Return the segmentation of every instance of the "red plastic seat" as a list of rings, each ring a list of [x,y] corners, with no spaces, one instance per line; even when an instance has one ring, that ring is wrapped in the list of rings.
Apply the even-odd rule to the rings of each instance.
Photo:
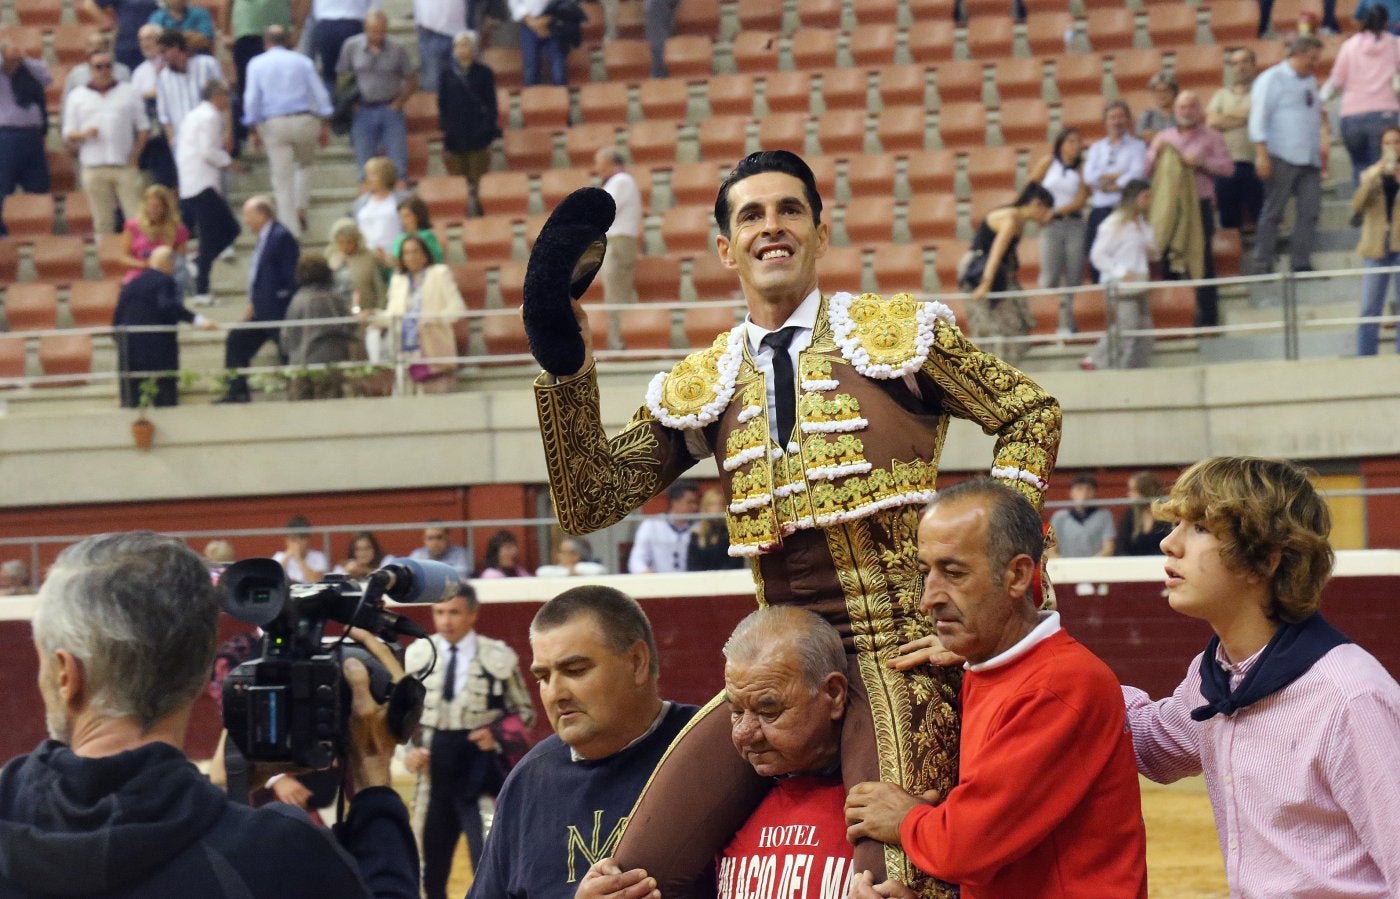
[[[862,0],[859,4],[853,5],[853,9],[856,14],[858,23],[862,25],[879,23],[888,24],[895,24],[898,19],[900,0]]]
[[[88,377],[82,377],[92,372],[93,337],[89,334],[48,334],[40,337],[38,347],[38,359],[44,376],[66,376],[62,381],[42,382],[38,386],[54,387],[71,386],[87,383]]]
[[[1105,133],[1103,118],[1106,101],[1102,94],[1082,94],[1063,97],[1060,106],[1060,120],[1061,128],[1073,128],[1078,131],[1086,143],[1103,137]]]
[[[805,27],[793,34],[789,45],[794,67],[800,70],[812,70],[835,67],[837,58],[839,33],[836,29]]]
[[[673,121],[655,121],[648,120],[632,124],[629,133],[627,143],[632,158],[635,162],[651,165],[665,165],[675,162],[679,140],[678,125]]]
[[[407,177],[415,182],[427,177],[430,155],[430,143],[428,134],[408,134],[407,139],[408,165]],[[69,218],[65,209],[65,219]]]
[[[637,81],[649,77],[651,68],[650,50],[645,40],[619,39],[604,44],[603,53],[604,66],[608,79],[612,81]]]
[[[1015,99],[1006,101],[1001,104],[1000,119],[1000,130],[1006,143],[1013,144],[1039,143],[1048,139],[1048,132],[1050,123],[1048,105],[1041,99]]]
[[[693,35],[679,35],[669,38],[666,42],[664,54],[668,73],[671,77],[692,78],[697,79],[707,77],[712,73],[715,54],[712,40],[709,36]]]
[[[1153,46],[1160,49],[1194,45],[1196,41],[1197,25],[1197,6],[1184,4],[1154,5],[1147,19],[1147,30]]]
[[[31,260],[39,279],[59,284],[66,284],[84,277],[85,244],[82,238],[74,236],[40,236],[35,238],[31,251]]]
[[[734,37],[731,50],[738,71],[744,73],[758,73],[777,70],[779,66],[779,35],[773,32],[744,30]]]
[[[462,226],[462,242],[467,261],[475,263],[492,263],[509,261],[512,257],[514,238],[514,219],[510,216],[487,216],[467,219]]]
[[[417,192],[427,205],[430,215],[435,221],[446,222],[456,222],[466,218],[469,204],[467,183],[464,177],[451,175],[425,177],[419,181]],[[497,173],[488,173],[483,178],[483,186],[486,178]]]
[[[699,254],[713,251],[714,247],[710,237],[713,209],[703,206],[678,206],[667,210],[662,214],[661,235],[669,255]]]
[[[1039,58],[1014,58],[997,61],[995,79],[998,97],[1001,102],[1011,99],[1041,99],[1044,94],[1044,64]]]
[[[812,76],[805,70],[769,73],[764,80],[764,94],[769,113],[801,113],[805,114],[809,111],[812,91]]]
[[[756,92],[754,76],[747,74],[725,74],[715,76],[708,81],[708,101],[712,116],[740,116],[747,118],[752,114]]]
[[[552,85],[532,85],[521,89],[520,96],[520,109],[523,125],[527,127],[542,126],[549,126],[553,128],[566,128],[569,124],[569,88]]]
[[[927,116],[923,106],[900,106],[898,107],[887,107],[879,117],[877,130],[884,153],[897,153],[921,150],[926,148]]]
[[[845,212],[845,230],[850,243],[855,246],[887,243],[892,240],[892,230],[895,219],[895,201],[892,195],[883,196],[860,196],[859,201],[849,205]]]
[[[928,77],[928,68],[921,64],[887,66],[878,71],[878,91],[882,106],[925,105]]]
[[[16,280],[19,262],[19,249],[18,242],[6,237],[0,237],[0,283],[11,283]]]
[[[955,30],[951,19],[916,17],[906,33],[907,46],[911,59],[926,64],[935,64],[952,59],[955,40]]]
[[[111,326],[118,300],[121,284],[119,279],[105,279],[96,281],[75,281],[69,286],[68,307],[74,326],[80,328]]]
[[[627,82],[607,82],[580,84],[578,95],[579,112],[584,122],[594,124],[626,125],[628,121],[629,89]]]
[[[945,194],[951,197],[954,193],[956,166],[956,153],[947,149],[922,151],[909,154],[906,158],[906,176],[911,196],[916,200],[921,197],[932,194]]]
[[[681,268],[680,258],[671,256],[643,256],[638,258],[634,276],[634,283],[639,302],[677,302],[680,298]]]
[[[88,25],[61,25],[51,28],[52,54],[60,65],[72,66],[86,60],[88,43],[92,30]],[[30,0],[24,0],[24,4],[16,4],[16,6],[27,4]]]
[[[489,47],[482,51],[481,61],[494,72],[497,86],[508,90],[521,88],[523,81],[523,66],[520,50],[515,47]]]
[[[699,132],[699,141],[702,159],[724,165],[732,165],[745,155],[749,120],[746,116],[715,116],[706,120]]]
[[[737,296],[740,290],[740,285],[737,273],[724,265],[717,253],[713,250],[693,256],[690,276],[698,300],[727,300]],[[731,311],[728,326],[732,326],[735,316]],[[689,328],[691,310],[687,310],[687,328]],[[710,337],[718,331],[712,331]]]
[[[676,165],[671,169],[670,184],[674,204],[679,206],[694,205],[702,206],[707,203],[713,203],[720,182],[723,176],[719,166],[709,162],[701,162]]]
[[[20,24],[24,26],[51,28],[59,25],[62,19],[63,3],[59,0],[24,0],[24,2],[15,4],[14,9]]]
[[[1101,52],[1133,49],[1134,44],[1135,30],[1135,13],[1124,6],[1120,5],[1116,7],[1097,10],[1088,18],[1088,34],[1090,43],[1094,51]]]
[[[1067,54],[1055,58],[1055,83],[1061,97],[1081,93],[1090,93],[1102,95],[1106,71],[1103,59],[1095,54]]]
[[[957,230],[957,202],[952,192],[935,194],[921,195],[912,198],[907,209],[907,222],[911,237],[916,242],[924,243],[955,238]]]
[[[97,261],[103,277],[123,277],[128,270],[126,264],[122,260],[124,255],[123,244],[123,236],[119,234],[104,234],[97,237]]]
[[[1065,52],[1066,48],[1064,38],[1065,32],[1075,24],[1071,13],[1048,10],[1037,10],[1035,15],[1028,17],[1026,23],[1026,38],[1033,57],[1053,56]]]
[[[863,112],[867,109],[869,84],[870,80],[868,72],[860,68],[838,69],[827,69],[821,76],[819,93],[827,111],[843,109],[857,110]]]
[[[1209,27],[1217,44],[1234,44],[1255,39],[1257,34],[1259,11],[1256,4],[1239,2],[1218,2],[1209,7],[1210,15]]]
[[[489,356],[511,356],[529,353],[529,347],[520,314],[512,313],[508,314],[485,315],[480,318],[481,332]]]
[[[769,114],[759,121],[759,143],[764,150],[786,149],[803,156],[807,127],[809,118],[805,112],[782,112]]]
[[[1202,94],[1203,102],[1207,102],[1215,89],[1223,87],[1225,67],[1223,49],[1218,45],[1179,47],[1174,54],[1173,72],[1181,88],[1197,91]]]
[[[898,292],[908,292],[917,293],[926,290],[924,270],[924,248],[917,244],[886,244],[875,248],[872,254],[874,278],[878,289],[886,295]]]
[[[969,101],[981,102],[983,94],[984,62],[975,60],[959,60],[939,63],[935,68],[934,76],[938,94],[942,103]]]
[[[72,154],[65,151],[57,151],[49,150],[46,154],[50,176],[50,191],[55,194],[61,194],[73,192],[79,188],[75,160]]]
[[[683,325],[687,347],[692,350],[710,346],[718,334],[730,331],[737,322],[739,310],[734,307],[710,306],[688,307],[684,312]],[[735,289],[738,285],[737,277],[732,277]]]
[[[683,78],[674,77],[663,79],[650,79],[642,82],[639,91],[639,97],[643,118],[649,120],[658,120],[665,119],[683,122],[687,117],[689,89],[688,82]]]
[[[24,378],[26,374],[27,339],[22,336],[6,335],[0,335],[0,378]],[[0,389],[20,386],[17,384],[0,384]]]
[[[819,195],[829,202],[835,196],[837,180],[837,158],[829,155],[807,156],[807,162],[813,173],[817,186]],[[830,220],[829,210],[825,217]]]
[[[952,104],[945,104],[940,108],[938,116],[938,128],[944,147],[961,148],[971,150],[985,146],[986,140],[987,117],[985,108],[977,101]]]
[[[410,96],[403,109],[406,125],[409,133],[419,133],[427,131],[436,133],[440,130],[436,94],[419,91]]]
[[[893,64],[897,41],[897,28],[893,22],[862,23],[851,33],[848,46],[854,63],[858,67],[873,68]]]
[[[621,309],[616,312],[622,349],[629,350],[670,350],[672,346],[672,324],[673,314],[671,310],[646,308]],[[638,259],[639,264],[646,259]]]
[[[971,189],[975,192],[987,189],[1002,188],[1013,184],[1017,168],[1018,150],[1014,145],[992,148],[983,148],[968,156],[966,173]]]
[[[28,238],[43,235],[52,235],[55,221],[55,206],[53,194],[35,194],[15,193],[3,199],[3,218],[11,236],[17,238]]]
[[[455,282],[467,308],[471,310],[481,310],[487,308],[488,268],[485,264],[468,262],[450,265]],[[469,322],[467,318],[461,322]]]
[[[822,28],[839,29],[842,24],[842,13],[843,5],[842,0],[798,0],[797,7],[798,19],[802,29]]]
[[[573,191],[593,184],[593,178],[590,170],[586,168],[570,168],[566,169],[552,169],[541,173],[539,183],[541,200],[545,210],[551,210]]]
[[[502,147],[509,169],[513,171],[536,172],[551,167],[553,158],[553,148],[555,129],[550,127],[509,129],[504,132],[502,139]]]
[[[1120,96],[1131,92],[1144,90],[1151,77],[1164,69],[1162,54],[1156,50],[1131,50],[1115,52],[1112,56],[1112,68],[1114,81]]]
[[[492,171],[483,175],[479,185],[478,196],[484,215],[505,215],[519,217],[528,214],[531,188],[530,175],[526,172],[504,171]],[[433,194],[423,190],[425,196],[432,198]],[[463,182],[459,177],[456,181]]]
[[[969,53],[974,60],[991,61],[1012,56],[1014,48],[1014,24],[1010,17],[1003,13],[996,16],[979,18],[967,29],[967,44]]]
[[[851,195],[863,202],[867,197],[882,196],[893,196],[897,167],[897,156],[888,153],[853,156],[848,161],[846,179]]]
[[[681,0],[675,11],[675,26],[677,34],[697,34],[712,36],[717,33],[720,13],[718,0]]]
[[[57,289],[53,284],[34,282],[10,284],[5,291],[3,307],[8,331],[54,330],[57,326],[58,297]]]
[[[576,124],[565,132],[565,148],[571,167],[591,167],[598,149],[618,146],[618,126],[610,123]]]
[[[739,22],[743,31],[778,31],[782,28],[783,5],[766,0],[738,0],[737,11]]]
[[[992,189],[976,192],[972,196],[970,216],[970,222],[974,230],[982,223],[988,213],[995,209],[1011,205],[1016,196],[1016,191],[1011,187],[999,189]]]
[[[862,109],[839,109],[826,112],[818,121],[818,141],[823,153],[828,156],[847,157],[864,152],[865,142],[868,131],[866,112]]]
[[[863,285],[863,274],[865,250],[862,246],[830,247],[827,251],[816,263],[821,283],[825,289],[860,293]]]
[[[498,288],[501,298],[503,307],[509,309],[516,309],[523,304],[524,280],[527,264],[523,261],[508,261],[500,264],[497,269],[498,277]],[[522,326],[518,314],[514,319],[517,327]]]

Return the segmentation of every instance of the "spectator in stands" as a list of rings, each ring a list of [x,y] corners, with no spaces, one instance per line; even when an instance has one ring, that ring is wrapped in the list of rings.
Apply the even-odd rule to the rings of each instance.
[[[561,539],[555,550],[552,564],[540,566],[535,572],[538,577],[591,576],[601,576],[607,573],[606,567],[593,559],[591,549],[585,539],[580,537],[566,537]]]
[[[1339,91],[1341,95],[1339,127],[1341,138],[1351,160],[1353,188],[1359,186],[1360,173],[1380,159],[1381,134],[1386,128],[1396,126],[1400,115],[1400,103],[1394,85],[1400,65],[1400,38],[1386,30],[1390,15],[1384,5],[1375,5],[1367,9],[1362,20],[1362,31],[1343,42],[1321,94],[1326,100]]]
[[[1035,323],[1025,297],[988,297],[989,293],[1019,290],[1017,249],[1024,226],[1033,221],[1042,227],[1050,222],[1055,204],[1052,194],[1040,184],[1031,180],[1011,205],[991,210],[976,230],[969,250],[959,265],[959,288],[971,294],[967,306],[969,335],[985,350],[1012,364],[1020,360],[1030,347],[1026,342],[1008,342],[1003,338],[1028,336]]]
[[[247,67],[243,100],[243,120],[257,148],[259,142],[266,147],[271,181],[282,223],[299,238],[307,228],[311,175],[319,149],[329,145],[330,137],[329,118],[333,112],[329,95],[308,58],[289,49],[290,32],[281,25],[271,25],[265,33],[265,52],[252,59]]]
[[[1141,471],[1130,476],[1127,486],[1127,498],[1133,502],[1123,509],[1119,521],[1118,534],[1115,544],[1115,554],[1121,556],[1144,556],[1162,555],[1161,543],[1171,532],[1171,526],[1168,522],[1157,519],[1153,511],[1153,503],[1165,493],[1161,481],[1151,471]]]
[[[416,194],[411,194],[398,201],[397,206],[402,232],[395,240],[390,258],[398,258],[402,243],[406,236],[413,234],[422,239],[429,252],[430,261],[434,264],[444,262],[444,254],[439,240],[432,226],[430,213],[426,203]]]
[[[109,51],[100,50],[88,56],[91,80],[68,95],[64,103],[62,133],[65,141],[76,154],[81,167],[81,183],[89,201],[95,229],[98,235],[122,231],[118,210],[125,216],[133,215],[141,206],[142,180],[137,164],[149,133],[150,125],[143,100],[130,84],[117,81],[113,73],[113,57]]]
[[[326,572],[331,569],[324,552],[309,548],[310,538],[310,522],[303,516],[297,515],[289,519],[286,526],[285,548],[273,555],[273,559],[283,566],[289,581],[304,584],[319,582]]]
[[[116,60],[133,70],[141,64],[144,59],[138,39],[138,33],[142,26],[146,25],[158,8],[157,0],[81,0],[81,11],[104,23],[105,30],[115,30],[114,49]]]
[[[417,30],[420,82],[421,90],[434,93],[439,91],[441,74],[450,63],[455,36],[467,31],[467,0],[413,0],[413,19]]]
[[[294,372],[287,385],[287,400],[324,399],[340,398],[343,394],[345,371],[336,365],[352,360],[352,347],[358,343],[358,329],[353,321],[327,322],[316,324],[301,324],[303,320],[349,319],[349,307],[335,290],[334,277],[324,257],[318,253],[304,253],[299,259],[296,272],[298,288],[286,310],[279,343],[288,365],[301,369],[317,366],[326,366],[313,372]]]
[[[242,209],[244,225],[257,237],[248,277],[249,300],[243,316],[243,322],[258,323],[262,326],[230,330],[225,349],[225,368],[232,369],[247,367],[266,341],[277,343],[279,336],[277,325],[283,318],[296,286],[295,276],[300,250],[298,243],[288,230],[276,220],[272,199],[259,195],[246,200]],[[245,403],[250,401],[247,376],[238,374],[230,378],[225,395],[217,403]]]
[[[1090,190],[1083,176],[1083,143],[1077,130],[1070,128],[1061,131],[1055,138],[1052,153],[1035,164],[1029,174],[1030,180],[1041,183],[1051,194],[1055,202],[1050,222],[1040,230],[1041,256],[1040,287],[1047,288],[1077,286],[1081,283],[1086,252],[1083,210],[1089,198]],[[1078,331],[1073,315],[1073,294],[1065,294],[1061,299],[1057,333],[1070,334]]]
[[[221,5],[223,16],[221,30],[231,50],[236,72],[237,89],[234,93],[233,113],[235,145],[233,153],[236,157],[247,138],[247,130],[243,123],[243,96],[247,87],[247,69],[251,59],[265,51],[265,36],[267,29],[275,25],[283,28],[290,37],[289,45],[295,45],[297,35],[309,9],[309,0],[263,0],[232,0]]]
[[[450,543],[447,530],[439,520],[432,520],[423,533],[423,545],[413,550],[409,557],[413,559],[435,561],[450,565],[455,568],[462,579],[470,578],[472,571],[472,562],[470,556],[464,547]]]
[[[1115,544],[1115,525],[1112,514],[1106,509],[1092,505],[1099,484],[1093,475],[1081,474],[1074,477],[1070,486],[1070,498],[1073,507],[1059,509],[1053,513],[1050,523],[1058,540],[1058,555],[1066,558],[1113,556]]]
[[[202,306],[213,305],[210,277],[214,260],[231,248],[240,232],[240,226],[230,208],[224,192],[224,173],[233,160],[225,150],[225,120],[230,107],[229,90],[222,81],[210,81],[203,88],[204,101],[187,115],[176,145],[176,156],[182,216],[195,227],[200,240],[195,262],[194,304]]]
[[[1163,237],[1162,255],[1167,278],[1175,279],[1212,279],[1216,276],[1212,243],[1215,227],[1215,178],[1233,174],[1234,162],[1221,134],[1204,123],[1201,103],[1194,91],[1183,91],[1178,95],[1174,108],[1176,125],[1160,131],[1152,141],[1146,159],[1147,169],[1153,180],[1153,231]],[[1218,324],[1218,289],[1214,284],[1195,287],[1196,304],[1195,327],[1210,327]],[[1175,152],[1169,155],[1163,151],[1170,146]]]
[[[1321,203],[1321,173],[1326,168],[1330,144],[1328,124],[1314,74],[1322,52],[1322,42],[1313,35],[1302,35],[1290,42],[1287,58],[1261,74],[1253,83],[1249,135],[1256,148],[1255,170],[1265,184],[1265,200],[1258,227],[1253,266],[1256,272],[1272,272],[1283,213],[1291,197],[1294,201],[1295,221],[1290,243],[1291,268],[1295,271],[1312,271],[1311,255]]]
[[[628,573],[668,573],[685,571],[691,538],[696,523],[687,516],[693,516],[699,509],[699,490],[693,482],[677,480],[667,490],[669,508],[667,513],[645,517],[636,531],[628,561]]]
[[[353,207],[354,218],[364,239],[365,245],[375,256],[381,266],[388,268],[392,263],[394,249],[403,233],[402,222],[397,207],[400,196],[394,191],[399,172],[393,161],[381,156],[369,159],[364,165],[364,192],[357,198]]]
[[[87,36],[85,59],[72,67],[64,80],[63,97],[65,104],[69,95],[77,88],[89,85],[93,76],[90,60],[93,54],[101,52],[114,59],[110,40],[106,32],[94,30]],[[127,65],[115,61],[111,70],[112,77],[118,82],[126,83],[131,81],[132,71]]]
[[[455,379],[457,350],[454,322],[467,311],[451,270],[445,265],[432,262],[429,249],[423,239],[411,233],[401,242],[397,270],[390,281],[386,309],[381,317],[397,330],[399,359],[407,364],[409,376],[417,393],[444,393],[450,390]]]
[[[202,552],[203,557],[211,568],[221,568],[231,564],[237,560],[237,556],[230,541],[223,539],[215,539],[207,542]],[[219,696],[213,698],[221,699],[221,690]],[[227,667],[222,674],[226,676]],[[222,676],[218,679],[222,682]]]
[[[511,16],[519,25],[519,30],[523,72],[523,84],[528,87],[539,83],[539,69],[542,57],[549,67],[549,83],[556,85],[567,85],[566,49],[554,33],[554,16],[549,12],[555,0],[508,0]]]
[[[157,78],[157,115],[170,146],[176,146],[180,125],[189,112],[203,100],[203,87],[210,82],[222,80],[222,71],[217,59],[207,54],[191,54],[183,33],[176,31],[164,31],[158,41],[165,64]],[[232,131],[226,135],[226,150],[232,147]]]
[[[169,246],[178,257],[184,254],[190,233],[182,222],[177,201],[171,190],[160,185],[151,185],[144,192],[135,216],[126,221],[122,234],[120,260],[127,268],[123,283],[129,282],[142,273],[153,250],[160,246]]]
[[[407,48],[388,35],[388,20],[382,10],[374,9],[365,16],[363,33],[349,38],[341,49],[336,71],[340,77],[353,76],[360,97],[353,118],[351,137],[357,165],[362,169],[369,159],[382,153],[393,161],[399,175],[404,176],[408,170],[407,133],[403,107],[417,89],[417,76],[413,69]]]
[[[728,523],[725,514],[727,504],[723,493],[717,488],[710,488],[703,493],[699,502],[699,513],[707,517],[696,522],[691,533],[685,569],[689,571],[708,571],[747,567],[747,562],[741,557],[731,557],[728,553],[729,548]]]
[[[370,574],[392,560],[382,549],[375,535],[369,531],[360,531],[353,534],[347,548],[345,560],[334,569],[334,573],[345,574],[360,583],[362,587]]]
[[[48,193],[51,185],[47,157],[44,144],[47,124],[44,90],[52,79],[47,67],[41,59],[24,55],[23,49],[8,39],[0,38],[0,203],[18,187],[29,193]],[[0,236],[8,235],[8,230],[0,218]]]
[[[18,559],[10,559],[0,565],[0,595],[6,596],[29,595],[32,591],[27,564]]]
[[[151,405],[162,407],[178,404],[179,343],[174,328],[182,321],[206,330],[215,330],[217,325],[186,308],[174,276],[175,258],[169,246],[160,246],[153,251],[143,272],[122,286],[113,317],[117,349],[121,406],[134,409],[141,405],[141,382],[153,379],[157,391]],[[125,327],[166,326],[169,331],[129,333]],[[163,372],[159,375],[147,375],[142,372]]]
[[[1120,331],[1153,329],[1149,292],[1136,284],[1150,280],[1150,263],[1158,259],[1159,254],[1153,229],[1148,215],[1151,205],[1151,187],[1148,181],[1137,179],[1124,186],[1117,210],[1099,227],[1090,257],[1102,283],[1114,285],[1115,302],[1112,314]],[[1150,335],[1118,337],[1116,354],[1110,358],[1106,334],[1080,362],[1080,367],[1086,370],[1109,368],[1140,368],[1149,366],[1153,339]]]
[[[316,24],[311,39],[313,54],[320,62],[322,76],[328,87],[332,87],[343,72],[338,62],[345,42],[352,37],[360,34],[365,30],[367,15],[378,6],[380,0],[312,0],[311,15]]]
[[[530,572],[519,563],[519,543],[517,537],[509,531],[501,530],[492,535],[488,542],[481,564],[479,577],[485,579],[494,579],[510,577],[528,577]]]
[[[1092,191],[1085,237],[1086,246],[1093,247],[1099,225],[1115,210],[1121,198],[1122,187],[1132,180],[1142,178],[1145,173],[1146,144],[1131,133],[1131,110],[1123,100],[1114,100],[1105,106],[1104,119],[1107,135],[1089,146],[1084,165],[1084,176]],[[1091,268],[1091,273],[1097,282],[1099,274]]]
[[[1381,159],[1361,174],[1360,185],[1353,195],[1351,203],[1354,213],[1361,215],[1361,232],[1357,250],[1366,268],[1371,269],[1400,265],[1400,211],[1395,204],[1400,191],[1400,184],[1397,180],[1397,163],[1400,159],[1400,128],[1390,127],[1383,133]],[[1395,298],[1400,303],[1400,274],[1369,272],[1363,276],[1361,316],[1369,319],[1382,315],[1386,305],[1386,297],[1392,282],[1396,283]],[[1378,354],[1380,325],[1375,322],[1363,322],[1358,329],[1357,355],[1365,356]],[[1400,353],[1400,329],[1397,329],[1396,351]]]
[[[382,330],[365,326],[384,306],[387,295],[387,287],[376,259],[366,248],[360,232],[353,219],[346,218],[337,221],[331,231],[331,241],[326,250],[326,259],[336,277],[336,289],[347,302],[352,314],[360,320],[359,336],[364,348],[364,357],[372,363],[378,363],[382,357]]]
[[[604,303],[624,303],[636,301],[635,270],[642,230],[643,213],[641,195],[634,178],[626,169],[626,161],[623,151],[616,147],[602,147],[594,155],[593,172],[616,203],[616,215],[607,232],[607,250],[600,273],[603,289]]]
[[[1388,28],[1391,33],[1400,34],[1400,0],[1359,0],[1353,14],[1358,23],[1363,23],[1371,8],[1382,7],[1386,9],[1388,17]],[[1335,0],[1328,0],[1325,6],[1335,10]]]
[[[466,30],[456,35],[453,41],[450,61],[441,73],[437,101],[440,128],[443,134],[443,164],[450,174],[464,176],[469,184],[469,212],[480,212],[478,189],[481,178],[490,167],[490,146],[501,134],[498,119],[495,73],[477,58],[477,33]]]
[[[1256,74],[1255,52],[1247,48],[1237,48],[1229,53],[1229,64],[1232,75],[1230,84],[1216,91],[1206,108],[1206,124],[1220,132],[1235,164],[1231,175],[1216,179],[1217,210],[1221,227],[1252,231],[1259,218],[1263,200],[1263,189],[1254,167],[1254,150],[1248,136],[1248,121],[1251,102],[1251,87]]]
[[[1400,756],[1400,685],[1372,655],[1331,626],[1320,614],[1321,594],[1334,565],[1328,508],[1300,467],[1284,460],[1228,457],[1200,461],[1185,472],[1156,510],[1174,526],[1164,541],[1167,602],[1178,613],[1207,622],[1215,633],[1172,695],[1153,703],[1141,689],[1122,687],[1139,773],[1161,784],[1203,773],[1215,818],[1230,896],[1393,896],[1400,892],[1400,852],[1395,811],[1400,805],[1400,770],[1389,761]]]
[[[1147,87],[1153,98],[1155,106],[1142,111],[1138,120],[1136,130],[1139,137],[1149,145],[1157,133],[1174,125],[1174,106],[1180,88],[1174,76],[1166,72],[1159,72],[1150,78]]]
[[[140,169],[147,174],[152,183],[174,188],[178,185],[177,169],[173,155],[173,148],[167,140],[158,118],[158,85],[159,75],[165,64],[158,41],[163,31],[157,26],[148,24],[141,27],[138,33],[139,48],[145,59],[132,73],[132,84],[143,98],[148,118],[152,124],[151,132],[139,162]]]
[[[669,74],[665,59],[665,49],[667,40],[673,35],[675,28],[675,16],[680,0],[644,0],[643,9],[645,36],[650,48],[651,58],[651,78],[666,78]]]
[[[184,35],[192,53],[213,53],[216,49],[214,24],[210,13],[204,7],[191,5],[189,0],[163,0],[163,5],[152,13],[148,23],[156,25],[167,31],[178,31]]]

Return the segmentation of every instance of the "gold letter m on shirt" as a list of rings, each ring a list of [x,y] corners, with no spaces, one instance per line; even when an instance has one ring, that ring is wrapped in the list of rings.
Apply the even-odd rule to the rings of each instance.
[[[593,828],[590,842],[585,842],[577,826],[571,825],[567,826],[567,852],[568,884],[576,883],[578,878],[577,863],[578,853],[582,854],[586,860],[583,866],[585,871],[599,860],[612,854],[630,816],[621,817],[600,845],[604,810],[600,809],[593,812]]]

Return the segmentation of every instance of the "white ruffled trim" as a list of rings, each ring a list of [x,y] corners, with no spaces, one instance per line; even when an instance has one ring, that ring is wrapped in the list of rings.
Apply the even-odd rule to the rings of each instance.
[[[783,456],[784,452],[782,448],[778,447],[774,447],[771,451],[769,459],[775,461]]]
[[[753,544],[731,544],[727,551],[728,555],[732,557],[748,557],[760,555],[764,550],[762,546]]]
[[[927,301],[918,303],[916,311],[917,334],[914,354],[901,365],[873,364],[868,353],[854,334],[855,326],[849,315],[849,308],[855,297],[843,291],[831,296],[828,305],[828,316],[833,328],[834,337],[844,356],[861,374],[874,379],[898,379],[917,372],[923,365],[935,340],[935,321],[942,319],[952,326],[957,321],[951,309],[942,303]]]
[[[685,430],[701,428],[717,420],[732,399],[737,375],[742,360],[743,326],[739,324],[729,332],[726,349],[716,362],[718,381],[714,386],[715,398],[701,407],[700,411],[682,416],[673,415],[662,402],[664,384],[669,373],[663,372],[654,377],[649,384],[646,396],[646,403],[653,416],[662,424],[668,427]]]
[[[737,419],[738,423],[744,424],[762,414],[763,410],[762,406],[755,405],[746,407],[738,414]]]
[[[725,459],[722,464],[725,471],[732,471],[747,463],[764,457],[767,449],[761,445],[757,445],[745,449]]]
[[[809,480],[831,480],[853,474],[859,474],[869,472],[872,468],[871,462],[866,461],[856,463],[850,463],[843,465],[810,468],[806,469],[806,475]]]
[[[787,445],[786,452],[790,454],[796,454],[800,452],[800,447],[797,441],[790,441]]]
[[[789,484],[781,485],[773,491],[775,496],[779,498],[784,498],[806,491],[807,487],[806,482],[796,482]]]
[[[1031,485],[1042,491],[1048,489],[1049,483],[1033,473],[1024,469],[1003,467],[993,467],[990,471],[991,477],[1022,481]]]
[[[810,529],[816,526],[814,519],[810,516],[806,516],[793,523],[787,523],[782,526],[781,531],[783,536],[789,536],[799,530]]]
[[[854,431],[868,427],[869,423],[865,418],[844,419],[824,422],[803,422],[800,426],[802,434],[817,433],[838,433]]]
[[[866,517],[880,510],[914,504],[926,504],[934,498],[936,491],[931,489],[895,495],[876,502],[864,505],[854,509],[815,517],[815,526],[824,527],[843,522],[851,521]]]
[[[730,504],[728,508],[731,513],[742,513],[757,508],[771,504],[774,495],[767,493],[755,495],[743,501]]]
[[[818,392],[832,391],[838,389],[840,385],[838,381],[834,379],[826,380],[806,380],[802,381],[800,386],[803,391]]]

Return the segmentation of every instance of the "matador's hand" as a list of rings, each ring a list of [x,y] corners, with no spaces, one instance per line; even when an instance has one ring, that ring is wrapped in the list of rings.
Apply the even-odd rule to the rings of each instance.
[[[532,354],[544,369],[553,375],[563,377],[578,373],[591,363],[577,314],[569,302],[583,295],[601,266],[606,246],[606,231],[616,215],[616,204],[606,191],[592,187],[578,190],[566,197],[553,211],[536,240],[525,274],[522,318]]]

